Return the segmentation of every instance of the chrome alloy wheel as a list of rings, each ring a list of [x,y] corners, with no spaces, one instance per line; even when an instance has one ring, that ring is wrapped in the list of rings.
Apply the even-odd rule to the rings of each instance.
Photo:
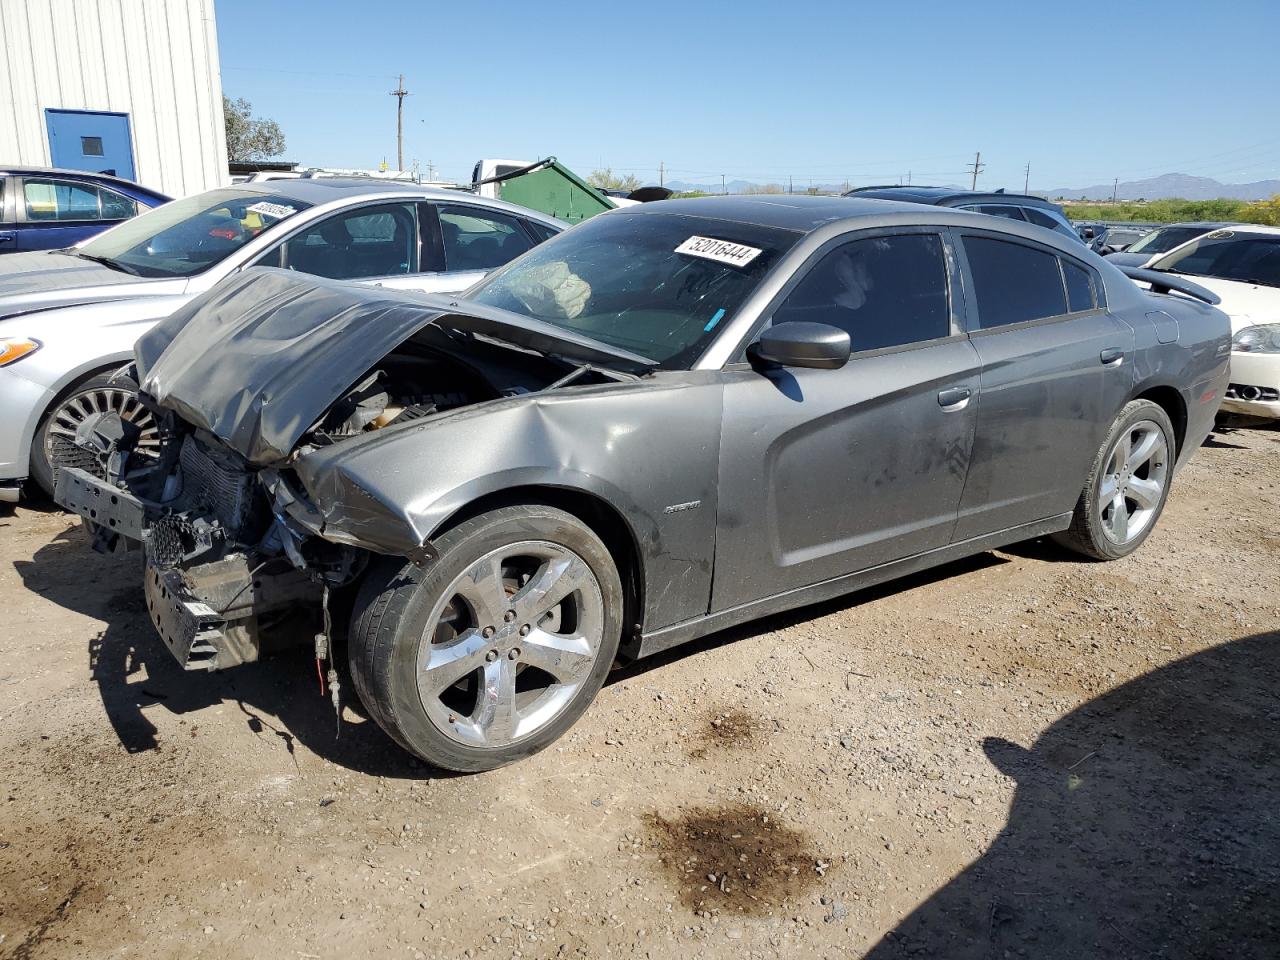
[[[78,428],[92,416],[107,412],[116,412],[124,420],[136,425],[141,432],[134,449],[143,457],[158,457],[161,446],[160,431],[153,415],[141,402],[133,391],[121,387],[101,386],[71,394],[53,410],[45,435],[44,454],[50,467],[79,467],[101,476],[102,468],[93,454],[77,446],[75,442]]]
[[[471,565],[444,591],[427,621],[431,626],[420,642],[417,660],[417,688],[425,711],[437,728],[453,739],[472,747],[497,748],[527,737],[556,718],[572,700],[594,670],[604,629],[604,603],[601,587],[590,567],[573,551],[549,541],[523,541],[494,550]]]
[[[1169,446],[1167,438],[1161,427],[1151,420],[1141,420],[1128,427],[1116,441],[1108,455],[1099,487],[1097,507],[1104,535],[1115,544],[1126,544],[1140,536],[1152,522],[1161,503],[1168,478],[1169,464]]]

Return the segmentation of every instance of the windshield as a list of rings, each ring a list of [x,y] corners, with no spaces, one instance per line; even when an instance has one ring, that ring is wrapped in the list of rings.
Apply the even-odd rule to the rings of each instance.
[[[1266,236],[1241,234],[1230,230],[1223,230],[1210,233],[1185,245],[1152,265],[1153,269],[1192,275],[1280,287],[1280,236]]]
[[[1144,252],[1151,255],[1167,252],[1205,232],[1204,228],[1190,227],[1168,227],[1155,230],[1132,245],[1128,251],[1133,253]]]
[[[468,292],[468,299],[529,316],[649,358],[667,369],[687,368],[732,316],[777,260],[799,240],[801,234],[783,229],[671,214],[612,214],[596,217],[544,243]]]
[[[291,198],[232,187],[210,191],[163,205],[124,223],[76,248],[76,255],[99,261],[122,271],[145,277],[188,277],[208,269],[262,233],[271,229],[311,205]]]

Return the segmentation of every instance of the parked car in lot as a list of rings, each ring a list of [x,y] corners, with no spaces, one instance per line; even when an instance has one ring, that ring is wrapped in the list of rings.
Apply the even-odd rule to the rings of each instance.
[[[439,767],[477,771],[521,758],[554,742],[589,705],[616,656],[642,657],[730,625],[859,588],[989,548],[1048,534],[1100,561],[1129,555],[1153,530],[1176,474],[1209,432],[1225,380],[1230,326],[1223,313],[1186,296],[1149,294],[1073,240],[1011,220],[920,205],[819,197],[732,197],[660,202],[602,214],[536,248],[456,300],[262,270],[244,271],[183,307],[138,340],[135,371],[145,404],[167,441],[156,451],[109,413],[82,426],[80,446],[109,465],[105,481],[82,468],[58,469],[57,501],[90,520],[101,547],[123,538],[145,542],[147,606],[164,641],[187,670],[211,670],[257,658],[265,647],[295,638],[333,657],[325,622],[350,610],[349,657],[356,690],[374,718],[402,746]],[[1213,301],[1197,286],[1168,276],[1168,286]]]
[[[247,265],[268,265],[325,277],[372,282],[384,287],[456,293],[565,227],[557,220],[514,205],[454,192],[381,181],[325,178],[233,185],[176,201],[120,225],[72,249],[0,257],[0,410],[0,499],[17,499],[20,484],[29,476],[51,493],[53,468],[64,457],[83,459],[71,442],[86,414],[110,407],[145,427],[149,443],[154,441],[153,423],[127,390],[108,383],[107,374],[131,357],[134,341],[156,321]]]
[[[1146,226],[1113,224],[1106,227],[1105,232],[1095,238],[1090,245],[1095,251],[1103,255],[1123,252],[1146,236],[1152,228]]]
[[[1170,224],[1158,227],[1133,243],[1122,251],[1108,254],[1107,259],[1119,266],[1142,266],[1149,263],[1161,254],[1166,253],[1188,241],[1212,231],[1235,226],[1234,222],[1187,222]]]
[[[121,222],[170,201],[169,197],[127,180],[104,174],[68,170],[24,167],[0,167],[0,254],[69,247]]]
[[[1150,264],[1149,271],[1189,277],[1221,297],[1221,309],[1230,316],[1233,330],[1230,382],[1221,405],[1224,412],[1280,420],[1280,228],[1249,225],[1234,225],[1226,229],[1214,230],[1181,245]]]
[[[977,212],[1041,226],[1078,241],[1084,242],[1059,205],[1040,197],[994,192],[965,191],[952,188],[901,185],[897,186],[875,186],[856,188],[845,193],[845,197],[875,198],[929,204]]]

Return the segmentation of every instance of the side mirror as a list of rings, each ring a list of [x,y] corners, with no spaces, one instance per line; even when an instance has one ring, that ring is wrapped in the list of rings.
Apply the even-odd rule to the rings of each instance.
[[[771,364],[787,367],[801,367],[823,369],[837,369],[846,365],[851,353],[851,341],[848,332],[828,324],[805,321],[780,323],[766,329],[752,349],[754,357]]]

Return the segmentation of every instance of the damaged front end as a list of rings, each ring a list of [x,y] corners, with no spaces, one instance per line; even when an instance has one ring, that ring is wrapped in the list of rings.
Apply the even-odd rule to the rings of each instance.
[[[105,480],[82,468],[61,468],[56,475],[55,500],[88,521],[95,549],[111,551],[141,547],[145,555],[144,587],[147,610],[162,640],[185,670],[218,670],[256,660],[270,650],[310,644],[329,634],[323,622],[327,591],[350,584],[363,568],[368,553],[317,538],[289,514],[290,505],[300,502],[278,471],[253,471],[237,454],[222,447],[212,436],[195,431],[168,435],[160,460],[140,458],[129,449],[117,414],[107,413],[85,423],[80,440],[83,448],[102,456]]]
[[[160,433],[159,446],[138,444],[137,429],[111,412],[84,421],[75,445],[92,457],[90,466],[62,467],[55,473],[55,501],[88,521],[96,550],[144,549],[147,611],[166,645],[187,670],[218,670],[254,660],[277,648],[315,643],[317,660],[328,660],[330,592],[355,584],[373,554],[389,554],[423,565],[435,559],[433,546],[403,519],[404,506],[354,484],[336,492],[304,486],[308,456],[331,463],[337,448],[379,435],[413,432],[459,408],[504,399],[510,402],[559,386],[636,378],[597,364],[612,357],[590,341],[558,336],[534,322],[474,310],[442,298],[418,297],[271,270],[252,270],[227,280],[157,326],[137,343],[134,375],[141,401],[153,414]],[[469,451],[429,449],[415,441],[412,457],[384,465],[384,472],[438,468],[440,456],[453,457]]]

